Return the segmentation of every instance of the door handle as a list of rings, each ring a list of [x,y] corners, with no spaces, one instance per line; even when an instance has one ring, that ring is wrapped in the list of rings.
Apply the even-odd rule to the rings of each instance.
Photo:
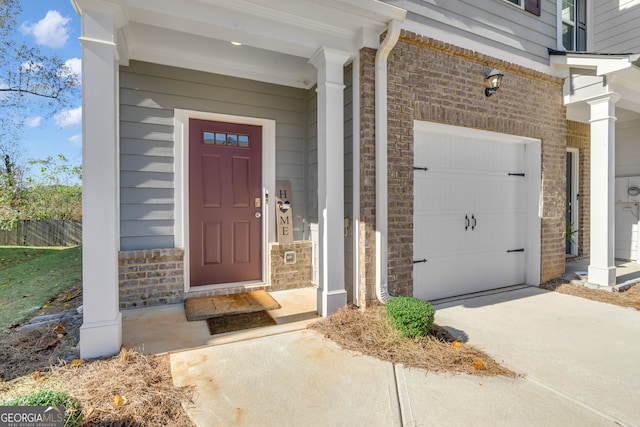
[[[471,216],[473,222],[472,226],[472,230],[474,230],[476,226],[477,222],[476,218],[475,218],[474,214],[472,214],[472,218]]]
[[[256,218],[261,218],[262,215],[261,212],[257,211],[258,212],[254,212],[256,213],[254,214]]]
[[[470,224],[470,222],[468,216],[469,215],[465,215],[465,231],[467,230]]]

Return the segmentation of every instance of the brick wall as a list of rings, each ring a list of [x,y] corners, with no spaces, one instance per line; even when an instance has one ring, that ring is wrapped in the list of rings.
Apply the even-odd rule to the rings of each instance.
[[[124,309],[183,302],[184,296],[184,287],[183,264],[184,250],[177,248],[124,251],[119,253],[119,282],[120,308]]]
[[[312,282],[312,241],[297,241],[292,243],[275,243],[270,245],[271,286],[269,290],[275,291],[280,290],[294,289],[314,286]],[[296,260],[295,264],[285,264],[285,252],[292,251],[296,253]]]
[[[376,260],[375,229],[375,196],[376,192],[375,171],[375,104],[374,100],[375,86],[375,61],[376,49],[365,48],[360,51],[360,112],[361,116],[360,135],[360,211],[359,232],[359,299],[361,308],[365,308],[369,302],[375,299]]]
[[[184,250],[179,248],[124,251],[119,253],[119,284],[120,308],[124,309],[184,302]],[[288,244],[270,244],[271,285],[268,290],[283,290],[314,286],[312,282],[312,241],[298,241]],[[194,290],[188,295],[193,296],[205,296],[238,293],[247,291],[247,287],[228,287],[203,291]],[[285,264],[284,255],[288,251],[296,251],[296,264]],[[251,290],[265,289],[264,285],[250,286]]]
[[[541,278],[543,282],[563,274],[565,257],[564,234],[566,114],[562,99],[562,80],[539,72],[432,39],[403,31],[398,43],[389,56],[388,65],[388,144],[389,226],[388,247],[389,289],[392,294],[411,295],[413,291],[412,275],[413,225],[413,120],[423,120],[542,139],[542,241]],[[360,55],[361,67],[361,242],[361,290],[365,295],[361,300],[374,300],[375,266],[375,188],[374,123],[375,117],[373,71],[375,51],[363,48]],[[484,77],[494,66],[505,73],[499,93],[491,97],[484,96]]]
[[[579,198],[578,216],[579,220],[579,226],[581,230],[578,234],[578,255],[581,257],[588,257],[590,253],[590,125],[588,124],[571,121],[567,121],[567,147],[576,148],[579,150],[579,186],[578,190]]]

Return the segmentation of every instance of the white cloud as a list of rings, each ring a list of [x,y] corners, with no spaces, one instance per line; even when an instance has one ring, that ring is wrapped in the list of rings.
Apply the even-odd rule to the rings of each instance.
[[[69,36],[69,23],[72,19],[67,17],[62,17],[58,11],[53,10],[47,12],[46,16],[35,24],[29,21],[24,22],[21,26],[21,32],[26,35],[33,35],[37,44],[53,48],[60,48],[64,46]]]
[[[22,63],[20,67],[22,71],[26,72],[29,71],[34,71],[36,72],[40,70],[44,67],[44,64],[41,62],[25,61],[27,62]]]
[[[81,69],[82,63],[81,59],[77,58],[71,58],[66,61],[64,65],[67,66],[77,77],[79,81],[81,77]]]
[[[77,134],[72,136],[68,139],[72,144],[77,145],[81,145],[82,141],[82,136],[81,134]]]
[[[68,77],[75,74],[79,84],[82,76],[82,59],[78,58],[71,58],[64,61],[65,69],[58,71],[58,76],[63,78]]]
[[[28,127],[33,128],[40,126],[42,119],[42,117],[38,116],[36,117],[29,117],[25,119],[25,123]]]
[[[54,116],[55,121],[57,126],[61,128],[66,128],[75,127],[80,125],[82,121],[82,111],[81,107],[69,110],[64,110]]]

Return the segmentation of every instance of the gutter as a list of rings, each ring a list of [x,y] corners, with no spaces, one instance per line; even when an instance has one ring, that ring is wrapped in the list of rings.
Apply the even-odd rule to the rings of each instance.
[[[376,190],[376,297],[384,305],[388,299],[392,297],[388,292],[388,272],[387,259],[388,253],[387,249],[388,235],[388,175],[387,146],[388,142],[387,109],[387,60],[390,52],[396,44],[399,38],[401,29],[401,21],[395,19],[388,22],[387,34],[377,51],[375,61],[375,168]]]

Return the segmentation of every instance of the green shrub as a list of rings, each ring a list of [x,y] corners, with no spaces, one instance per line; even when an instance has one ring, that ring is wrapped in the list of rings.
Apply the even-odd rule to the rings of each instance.
[[[391,326],[398,330],[403,337],[420,337],[427,334],[431,327],[434,320],[435,310],[429,302],[412,297],[396,297],[387,301],[386,308],[387,318]]]
[[[80,401],[64,392],[57,392],[42,390],[35,393],[7,400],[1,403],[0,406],[64,406],[65,410],[64,427],[71,427],[80,426],[82,421],[82,410]]]

